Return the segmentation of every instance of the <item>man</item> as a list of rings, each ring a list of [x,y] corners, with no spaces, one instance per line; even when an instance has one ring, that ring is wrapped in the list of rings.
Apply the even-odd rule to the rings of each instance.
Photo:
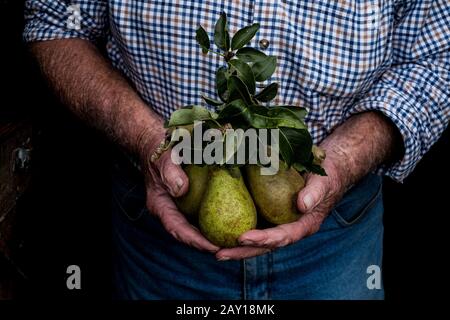
[[[382,215],[381,178],[371,172],[375,170],[402,182],[446,127],[450,114],[450,5],[447,0],[426,1],[378,0],[356,1],[183,1],[79,0],[70,2],[59,0],[28,0],[26,4],[27,23],[24,34],[47,79],[68,107],[83,120],[99,129],[140,162],[141,174],[123,159],[115,162],[113,229],[115,257],[114,269],[115,297],[136,299],[382,299],[384,294],[377,281],[368,286],[368,271],[382,265]],[[323,164],[329,176],[309,175],[297,201],[298,209],[305,214],[296,222],[262,230],[251,230],[240,237],[241,246],[229,249],[218,248],[203,237],[178,211],[172,200],[188,191],[189,182],[183,171],[171,162],[169,152],[149,166],[149,159],[164,137],[163,120],[181,105],[200,103],[200,92],[214,97],[214,72],[223,61],[213,55],[203,56],[195,41],[195,29],[201,24],[210,32],[222,10],[228,14],[231,32],[257,21],[262,27],[250,45],[278,57],[278,69],[270,81],[280,83],[278,103],[305,106],[309,111],[306,121],[316,143],[326,150],[327,157]]]

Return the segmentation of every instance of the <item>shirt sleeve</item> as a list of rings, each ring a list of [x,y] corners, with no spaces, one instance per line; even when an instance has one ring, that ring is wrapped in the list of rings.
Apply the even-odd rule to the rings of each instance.
[[[352,106],[347,112],[346,117],[365,111],[376,110],[381,112],[393,121],[399,130],[403,138],[405,152],[402,159],[390,167],[379,168],[381,172],[401,183],[411,172],[418,162],[445,130],[450,117],[450,0],[436,0],[434,1],[409,1],[397,11],[396,22],[392,36],[392,64],[380,77],[365,95]]]
[[[64,0],[27,0],[25,3],[25,26],[23,35],[25,42],[41,41],[58,39],[77,38],[85,39],[94,42],[100,38],[105,36],[106,28],[108,22],[107,7],[107,0],[74,0],[70,1]]]

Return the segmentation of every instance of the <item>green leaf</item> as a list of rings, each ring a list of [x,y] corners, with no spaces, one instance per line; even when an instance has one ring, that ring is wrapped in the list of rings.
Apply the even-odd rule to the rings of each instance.
[[[229,97],[229,94],[227,85],[228,73],[227,75],[228,70],[227,67],[223,66],[217,70],[216,75],[216,87],[218,96],[220,97],[222,101],[227,102]]]
[[[304,166],[306,170],[307,171],[312,173],[317,174],[321,176],[327,176],[327,174],[324,168],[319,165],[315,164],[307,164],[309,165],[304,165]]]
[[[237,72],[237,76],[243,81],[249,91],[250,94],[254,94],[256,89],[256,86],[254,76],[252,70],[248,64],[238,59],[234,59],[229,61],[229,62],[234,68]]]
[[[221,101],[219,101],[208,97],[204,95],[202,95],[202,97],[207,104],[213,106],[217,107],[218,106],[222,105],[224,103]]]
[[[196,30],[196,39],[202,49],[202,52],[205,54],[209,51],[210,47],[210,40],[208,35],[204,28],[202,26],[198,26],[200,27]]]
[[[254,97],[261,102],[268,102],[275,98],[278,92],[279,85],[278,84],[278,83],[272,83],[266,87]]]
[[[262,106],[248,106],[246,112],[242,114],[245,115],[247,122],[253,127],[258,129],[271,128],[276,128],[277,126],[276,121],[275,121],[269,117],[267,117],[267,108]]]
[[[275,71],[277,62],[277,58],[273,56],[268,56],[266,59],[255,62],[252,66],[252,70],[254,74],[255,78],[256,81],[261,82],[266,80],[272,76],[272,75]]]
[[[244,83],[241,79],[236,76],[233,75],[228,78],[227,85],[229,93],[229,100],[234,101],[232,100],[241,99],[246,103],[249,104],[253,103],[249,92],[246,85]]]
[[[194,105],[192,106],[187,106],[173,112],[170,118],[167,126],[170,127],[193,124],[195,120],[196,121],[211,120],[215,119],[218,115],[215,115],[205,108],[201,106]]]
[[[284,127],[300,129],[304,129],[305,125],[297,119],[295,115],[288,110],[277,109],[261,106],[249,105],[245,113],[243,113],[246,117],[246,119],[252,127],[259,128],[279,128]]]
[[[298,119],[290,110],[281,108],[269,108],[262,106],[248,105],[241,99],[233,101],[225,106],[218,115],[218,119],[219,119],[231,122],[236,120],[231,118],[239,118],[245,123],[251,127],[261,129],[266,128],[268,129],[285,127],[299,129],[305,129],[306,127],[303,122]]]
[[[236,52],[236,56],[241,60],[248,63],[255,63],[255,62],[263,60],[267,58],[266,54],[256,49],[249,47],[245,47],[240,49]]]
[[[285,163],[289,166],[291,166],[294,161],[295,148],[287,137],[280,130],[279,141],[279,151],[281,156]]]
[[[231,48],[232,50],[236,50],[241,48],[248,44],[256,34],[260,27],[261,26],[257,23],[254,24],[239,30],[233,37],[231,43]]]
[[[224,12],[223,12],[218,20],[215,25],[214,40],[215,44],[221,49],[225,51],[228,51],[230,47],[230,38],[228,30],[227,19],[226,13]]]
[[[321,166],[321,162],[325,159],[325,151],[320,148],[314,145],[313,144],[310,154],[309,159],[305,162],[300,163],[296,163],[293,165],[296,170],[301,171],[298,169],[302,169],[304,171],[309,172],[323,176],[327,176],[325,169]]]
[[[247,110],[247,106],[243,100],[241,99],[237,99],[225,105],[225,106],[219,113],[218,119],[229,119],[238,116]]]
[[[307,112],[306,108],[302,107],[285,105],[281,105],[279,106],[273,106],[275,107],[279,107],[283,108],[288,109],[292,112],[303,122],[307,113]]]
[[[302,163],[307,162],[311,154],[312,143],[312,139],[309,133],[306,129],[284,128],[280,128],[279,141],[279,147],[280,153],[283,159],[289,166],[296,162]]]
[[[271,118],[271,119],[277,123],[276,127],[286,127],[300,129],[307,129],[306,125],[297,117],[297,115],[290,110],[282,107],[271,107],[267,109],[267,117]]]
[[[296,115],[300,120],[304,121],[304,120],[306,116],[307,112],[306,108],[297,106],[285,105],[279,105],[273,107],[278,107],[288,109],[292,112],[296,114]]]
[[[303,172],[306,171],[306,167],[301,164],[297,162],[295,163],[294,164],[293,162],[292,167],[299,172]]]
[[[249,127],[247,117],[249,116],[244,114],[247,112],[247,106],[243,100],[237,99],[227,104],[219,111],[218,120],[223,123],[228,122],[232,124],[233,128],[240,128],[244,129]]]
[[[248,106],[242,99],[238,99],[233,101],[226,105],[218,115],[218,119],[222,122],[229,122],[233,124],[233,128],[246,128],[250,127],[257,128],[269,128],[268,118],[255,112],[255,108],[261,108],[258,106]],[[273,122],[269,125],[274,126]]]
[[[258,115],[241,99],[238,99],[233,101],[228,104],[219,112],[218,119],[224,122],[224,121],[229,122],[233,124],[238,124],[238,128],[246,128],[250,126],[256,128],[267,128],[267,119]],[[237,128],[235,125],[233,128]]]

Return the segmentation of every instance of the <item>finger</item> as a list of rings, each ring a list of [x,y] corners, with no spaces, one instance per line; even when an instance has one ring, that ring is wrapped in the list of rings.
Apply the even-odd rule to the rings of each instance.
[[[207,251],[212,253],[216,253],[219,249],[219,248],[207,240],[197,229],[193,228],[191,224],[187,221],[183,217],[178,220],[173,219],[173,218],[166,214],[161,219],[161,221],[166,230],[175,238],[179,241],[184,243],[199,250],[203,251]]]
[[[217,260],[221,261],[232,260],[239,260],[247,258],[249,258],[257,256],[262,255],[271,251],[271,250],[266,248],[250,247],[244,246],[246,247],[239,247],[222,249],[216,253],[216,256]]]
[[[153,190],[149,192],[148,203],[149,210],[153,213],[158,216],[164,228],[175,238],[179,241],[203,251],[208,251],[214,253],[220,249],[210,242],[200,233],[198,229],[192,226],[187,220],[178,210],[176,206],[168,195],[165,190],[159,188],[159,190]]]
[[[306,213],[312,211],[317,205],[321,203],[328,193],[328,177],[324,177],[316,175],[309,175],[306,181],[305,187],[299,192],[297,199],[297,206],[300,212]]]
[[[180,197],[188,191],[189,187],[189,180],[186,174],[179,165],[174,164],[171,158],[171,152],[167,152],[158,160],[160,161],[159,168],[161,179],[167,188],[170,194],[174,197]]]
[[[243,234],[239,238],[239,242],[241,245],[265,248],[273,249],[291,244],[315,232],[319,229],[324,217],[318,214],[305,214],[297,221],[287,224],[283,224],[276,227],[260,230],[251,230]]]

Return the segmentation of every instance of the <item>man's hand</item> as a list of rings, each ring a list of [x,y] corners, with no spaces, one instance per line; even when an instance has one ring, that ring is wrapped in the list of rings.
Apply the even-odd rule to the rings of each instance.
[[[147,195],[147,207],[150,213],[156,215],[160,220],[164,228],[175,238],[179,241],[203,251],[208,251],[213,253],[217,252],[219,248],[207,240],[199,231],[199,230],[189,223],[185,217],[178,209],[172,198],[181,196],[187,192],[189,187],[189,183],[188,178],[179,165],[175,165],[171,159],[171,154],[170,150],[164,152],[160,158],[153,163],[149,161],[153,152],[149,151],[157,148],[144,148],[141,158],[143,159],[141,167],[145,176]]]
[[[295,242],[318,231],[322,223],[332,209],[351,186],[383,162],[388,162],[400,155],[394,153],[394,147],[400,145],[397,129],[382,115],[374,112],[369,112],[354,116],[339,127],[327,138],[322,142],[321,146],[325,151],[327,156],[322,165],[329,176],[324,177],[308,174],[305,186],[299,193],[297,203],[299,211],[303,213],[300,219],[294,222],[262,230],[251,230],[240,236],[239,240],[241,247],[220,250],[216,255],[217,260],[241,259],[260,255]]]
[[[345,187],[341,182],[339,175],[339,171],[327,152],[327,157],[323,164],[328,176],[324,177],[310,174],[305,178],[305,186],[298,195],[297,204],[299,211],[304,213],[299,220],[291,223],[279,225],[275,227],[261,230],[251,230],[242,235],[239,239],[242,247],[221,250],[217,254],[218,260],[239,259],[246,258],[266,253],[279,247],[286,246],[318,231],[323,221],[334,206],[342,196],[345,191]]]
[[[170,195],[177,197],[186,192],[188,188],[187,178],[182,169],[171,162],[169,151],[154,164],[150,164],[149,160],[152,153],[165,135],[162,119],[146,105],[122,75],[114,69],[93,44],[85,40],[77,39],[45,41],[33,43],[30,48],[39,64],[44,75],[61,99],[73,113],[90,125],[107,135],[110,139],[141,159],[142,168],[147,182],[147,205],[151,213],[157,215],[166,229],[178,240],[202,250],[214,252],[219,249],[209,242],[192,226],[187,222],[185,218],[177,209]]]

